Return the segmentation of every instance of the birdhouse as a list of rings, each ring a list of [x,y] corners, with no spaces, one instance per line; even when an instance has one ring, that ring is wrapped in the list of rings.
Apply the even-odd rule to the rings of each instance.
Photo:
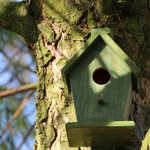
[[[73,97],[77,119],[77,123],[70,123],[66,124],[66,128],[69,144],[69,145],[74,147],[91,146],[98,146],[127,145],[135,143],[135,125],[133,121],[128,121],[130,109],[132,98],[132,90],[138,91],[140,84],[140,70],[134,63],[109,36],[110,31],[107,27],[102,29],[93,29],[89,40],[85,44],[74,56],[65,66],[62,70],[63,76],[66,84]]]

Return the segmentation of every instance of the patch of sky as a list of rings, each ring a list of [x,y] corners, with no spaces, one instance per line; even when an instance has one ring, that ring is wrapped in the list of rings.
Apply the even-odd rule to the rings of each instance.
[[[7,1],[18,2],[25,1],[27,0],[5,0]]]
[[[7,72],[3,72],[0,77],[1,77],[0,84],[1,85],[3,85],[7,83],[11,77],[11,75],[9,71]]]

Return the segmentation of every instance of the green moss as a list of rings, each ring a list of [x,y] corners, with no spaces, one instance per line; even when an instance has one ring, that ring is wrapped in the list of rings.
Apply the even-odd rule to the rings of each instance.
[[[40,122],[48,117],[48,109],[50,106],[50,102],[48,101],[42,101],[44,100],[40,101],[37,103],[36,102],[37,113],[36,118],[37,116],[36,121],[37,119],[39,123]]]
[[[57,88],[53,88],[52,84],[51,86],[47,87],[46,94],[47,92],[48,98],[49,99],[53,98],[53,99],[57,100],[57,99],[59,96],[58,89]],[[51,106],[51,109],[53,109],[53,106]],[[53,104],[54,104],[54,103],[53,102]]]
[[[83,46],[84,42],[82,41],[74,41],[72,51],[73,55],[74,54]]]
[[[54,129],[52,125],[46,125],[45,128],[45,136],[46,134],[45,140],[43,144],[44,144],[46,148],[49,148],[51,145],[52,140],[53,141],[55,137],[55,133]]]
[[[65,64],[66,64],[67,60],[65,58],[61,58],[61,60],[60,58],[56,64],[56,66],[60,69],[62,69]]]
[[[127,18],[125,23],[126,29],[129,35],[130,38],[130,35],[135,37],[138,41],[139,44],[142,44],[144,41],[144,34],[142,28],[142,27],[136,19],[132,18]]]
[[[35,145],[35,149],[36,147],[37,146],[38,146],[38,149],[43,149],[44,148],[43,143],[45,135],[45,132],[42,125],[38,125],[34,128],[36,128],[36,131],[35,142],[37,145]],[[38,144],[37,142],[38,140]]]
[[[55,83],[58,88],[63,89],[64,87],[64,83],[62,79],[58,79]]]
[[[48,53],[44,55],[43,60],[43,66],[47,65],[50,60],[51,60],[52,56],[52,55],[49,51]]]
[[[70,39],[74,41],[75,40],[83,41],[84,40],[84,36],[79,32],[75,32],[77,31],[73,32],[72,33],[69,37],[70,37]]]
[[[149,129],[144,140],[142,142],[142,146],[140,150],[148,150],[150,147],[150,129]]]
[[[71,104],[70,105],[65,107],[62,109],[62,113],[65,113],[67,118],[73,122],[76,122],[76,118],[74,104],[73,103]]]
[[[46,86],[50,86],[52,84],[53,80],[53,73],[51,69],[51,65],[48,65],[47,70],[47,72],[45,77],[46,81],[45,79],[45,84]]]
[[[61,29],[64,33],[67,29],[67,23],[65,22],[63,22],[61,28]]]
[[[66,37],[63,38],[59,41],[59,43],[58,43],[58,48],[60,49],[62,54],[68,59],[70,59],[71,58],[71,51],[68,49],[69,45],[68,44],[71,44],[69,43],[69,39],[67,39],[67,43],[66,43],[66,40],[64,38],[66,38]],[[68,43],[68,44],[67,44]]]
[[[62,33],[58,32],[55,37],[55,42],[59,40],[61,36],[61,34]]]
[[[37,40],[39,32],[38,31],[36,27],[36,23],[34,19],[29,13],[29,11],[26,2],[7,2],[9,1],[3,2],[4,1],[0,2],[0,26],[4,28],[12,31],[24,37],[24,38],[28,44],[34,43]]]
[[[57,22],[58,21],[67,21],[67,20],[71,23],[76,22],[78,21],[82,14],[82,12],[78,11],[76,7],[72,1],[68,0],[62,0],[60,4],[60,1],[58,0],[53,0],[45,2],[45,8],[44,6],[45,12],[45,13],[44,17],[53,19]]]
[[[55,35],[51,27],[50,28],[50,24],[46,22],[39,24],[38,27],[39,31],[43,34],[41,35],[44,35],[46,42],[50,42],[50,43],[54,42],[54,37]]]
[[[43,130],[43,125],[37,125],[36,128],[36,138],[35,142],[38,141],[38,145],[36,145],[35,146],[36,149],[36,146],[38,146],[38,149],[41,150],[45,150],[50,147],[51,143],[54,139],[55,137],[55,133],[54,128],[50,125],[46,125],[44,129]]]
[[[98,4],[97,11],[101,13],[99,14],[107,14],[107,15],[111,14],[111,16],[114,12],[114,9],[112,4],[112,0],[100,0]]]

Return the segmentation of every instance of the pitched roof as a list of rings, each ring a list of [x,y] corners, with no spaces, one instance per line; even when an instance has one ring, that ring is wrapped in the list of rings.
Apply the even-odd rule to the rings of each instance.
[[[99,29],[92,29],[91,36],[84,45],[72,58],[63,68],[62,70],[63,78],[64,78],[69,90],[70,90],[70,85],[69,74],[71,71],[80,61],[85,55],[86,54],[90,51],[92,46],[99,40],[101,40],[105,43],[104,44],[108,46],[116,56],[117,57],[122,60],[122,61],[130,70],[132,72],[133,88],[137,93],[140,88],[140,70],[136,65],[124,52],[112,39],[108,34],[110,34],[110,29],[108,28],[101,28]]]

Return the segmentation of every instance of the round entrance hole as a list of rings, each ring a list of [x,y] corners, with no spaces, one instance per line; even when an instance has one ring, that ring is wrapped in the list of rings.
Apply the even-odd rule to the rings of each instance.
[[[97,84],[102,85],[107,83],[110,79],[110,74],[108,70],[104,68],[97,68],[93,73],[93,79]]]

